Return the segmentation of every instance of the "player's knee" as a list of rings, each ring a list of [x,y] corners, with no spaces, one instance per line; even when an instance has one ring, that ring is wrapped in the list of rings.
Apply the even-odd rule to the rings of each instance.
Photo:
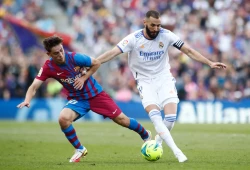
[[[62,110],[59,116],[59,120],[58,120],[60,125],[62,128],[66,128],[72,123],[75,118],[77,118],[78,115],[72,110],[67,108],[66,108]]]
[[[62,129],[63,128],[67,128],[71,123],[70,119],[69,119],[66,117],[62,115],[63,116],[59,116],[59,120],[58,121]]]

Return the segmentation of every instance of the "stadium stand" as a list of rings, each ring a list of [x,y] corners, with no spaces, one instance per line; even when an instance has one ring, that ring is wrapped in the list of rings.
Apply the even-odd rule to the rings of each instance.
[[[189,44],[193,47],[212,60],[224,62],[230,67],[224,72],[208,69],[208,67],[199,63],[194,62],[173,48],[170,51],[172,71],[177,80],[177,89],[181,100],[211,100],[216,99],[236,101],[246,98],[250,98],[250,27],[250,2],[242,0],[229,0],[225,1],[219,0],[214,1],[196,0],[191,1],[185,0],[166,1],[156,0],[145,0],[141,1],[135,0],[95,0],[91,1],[85,0],[74,0],[70,1],[60,0],[53,4],[58,11],[62,11],[58,15],[48,12],[51,1],[31,0],[26,1],[22,0],[1,0],[0,6],[0,98],[6,99],[22,97],[24,96],[28,86],[36,75],[41,65],[47,58],[42,48],[36,47],[25,51],[18,36],[8,21],[3,18],[7,13],[14,17],[30,24],[40,30],[50,32],[63,30],[73,38],[70,47],[77,51],[82,52],[94,57],[117,44],[119,40],[131,32],[143,27],[142,20],[145,12],[150,9],[157,9],[162,15],[162,26],[174,32],[181,37],[183,41]],[[129,70],[127,64],[126,58],[124,55],[109,63],[102,66],[95,76],[103,86],[115,99],[123,101],[134,100],[139,100],[138,92],[136,88],[136,83]],[[46,85],[42,87],[36,97],[55,97],[63,94],[59,85],[52,80],[49,80]]]

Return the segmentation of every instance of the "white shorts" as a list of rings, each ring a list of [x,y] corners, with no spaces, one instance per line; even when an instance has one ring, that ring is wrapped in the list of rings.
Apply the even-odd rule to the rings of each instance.
[[[166,104],[171,103],[179,103],[179,99],[177,93],[177,91],[175,85],[176,79],[171,76],[161,75],[155,78],[149,78],[145,79],[145,78],[137,80],[137,86],[142,102],[144,108],[152,104],[156,105],[162,110]]]

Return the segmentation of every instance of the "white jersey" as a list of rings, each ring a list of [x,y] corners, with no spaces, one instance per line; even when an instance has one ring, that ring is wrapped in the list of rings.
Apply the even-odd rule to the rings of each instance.
[[[143,33],[143,29],[137,31],[127,36],[117,44],[118,48],[124,53],[128,52],[128,64],[132,72],[135,79],[156,77],[159,75],[163,74],[171,76],[170,69],[168,50],[169,46],[173,46],[180,49],[184,43],[180,39],[180,38],[170,31],[165,29],[161,28],[159,34],[155,39],[151,40],[146,39]]]

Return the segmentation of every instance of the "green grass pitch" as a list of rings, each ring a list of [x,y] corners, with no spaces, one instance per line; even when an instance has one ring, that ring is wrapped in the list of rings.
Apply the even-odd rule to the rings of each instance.
[[[65,138],[57,123],[41,123],[29,122],[21,123],[5,121],[0,121],[0,170],[51,170],[56,169],[61,170],[68,169],[81,170],[79,169],[92,170],[151,170],[153,169],[158,170],[162,169],[171,170],[218,170],[240,169],[250,170],[250,124],[223,124],[219,125],[197,124],[176,124],[172,132],[171,132],[177,144],[187,156],[189,160],[185,163],[179,163],[165,143],[163,157],[159,160],[155,162],[149,162],[143,159],[140,153],[142,142],[137,134],[125,128],[119,126],[109,121],[100,123],[86,122],[77,122],[73,124],[81,141],[88,149],[88,155],[78,163],[68,163],[69,159],[73,154],[74,149]],[[151,122],[141,122],[141,123],[155,135],[155,131]]]

